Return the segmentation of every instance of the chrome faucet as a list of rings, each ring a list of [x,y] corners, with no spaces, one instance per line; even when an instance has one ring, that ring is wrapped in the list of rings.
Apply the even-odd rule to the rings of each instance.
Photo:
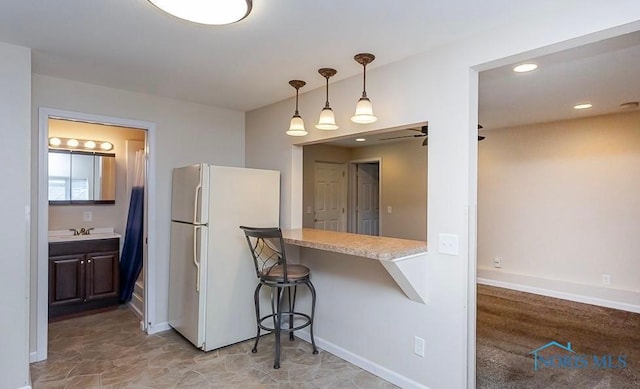
[[[90,228],[86,229],[84,227],[80,229],[79,234],[80,235],[90,235],[90,231],[93,230],[94,230],[94,228]]]
[[[83,228],[85,227],[79,229],[68,229],[73,232],[73,236],[86,235],[90,235],[90,231],[94,230],[94,228]]]

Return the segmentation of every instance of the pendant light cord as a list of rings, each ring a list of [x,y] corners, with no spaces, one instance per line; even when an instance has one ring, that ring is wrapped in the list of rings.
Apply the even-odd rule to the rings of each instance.
[[[366,64],[363,64],[363,93],[362,97],[365,98],[367,98],[366,87]]]
[[[328,97],[328,89],[329,77],[325,77],[326,81],[326,97],[325,108],[330,108]]]
[[[298,96],[299,88],[296,88],[296,107],[294,115],[297,116],[299,116],[298,105]]]

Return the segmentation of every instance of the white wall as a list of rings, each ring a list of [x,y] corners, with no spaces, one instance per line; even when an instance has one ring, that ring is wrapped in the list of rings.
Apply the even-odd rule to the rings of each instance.
[[[155,264],[156,300],[156,318],[151,318],[153,326],[167,322],[170,216],[171,176],[174,167],[203,162],[233,166],[244,166],[244,113],[236,111],[114,89],[83,83],[33,74],[32,127],[32,145],[37,145],[38,121],[38,108],[43,107],[139,120],[156,123],[156,143],[149,152],[155,153],[157,159],[156,186],[148,190],[155,190],[157,211],[155,215],[157,236],[150,238],[149,244],[154,246],[156,256],[148,259]],[[36,167],[37,153],[32,153],[32,162]],[[32,305],[31,318],[35,317],[35,306]],[[32,336],[31,343],[33,352],[36,339]],[[34,253],[31,260],[35,269],[36,258]],[[34,320],[32,320],[31,334],[34,335]],[[35,287],[30,292],[35,296]],[[31,196],[36,195],[35,187]],[[35,151],[38,146],[32,146]]]
[[[640,263],[637,259],[640,251],[640,200],[640,112],[634,112],[488,131],[479,152],[478,267],[483,271],[492,270],[502,273],[497,280],[508,281],[507,275],[512,274],[592,286],[592,297],[609,298],[607,293],[601,293],[601,274],[611,274],[611,288],[636,293],[636,303],[640,307]],[[502,258],[502,269],[495,270],[492,263],[494,256]],[[490,272],[479,276],[495,278]]]
[[[640,2],[619,0],[615,5],[601,3],[583,7],[576,0],[559,3],[552,13],[545,10],[524,20],[509,20],[510,25],[498,26],[493,30],[403,61],[368,71],[368,92],[380,121],[372,125],[356,126],[348,120],[359,93],[361,80],[354,78],[332,83],[332,105],[341,129],[333,137],[425,121],[430,123],[428,179],[428,242],[437,242],[439,233],[456,233],[460,238],[459,256],[449,256],[430,251],[427,266],[427,305],[410,302],[375,269],[379,264],[313,250],[301,250],[301,261],[312,267],[312,277],[318,288],[317,333],[323,340],[340,346],[347,354],[387,368],[403,380],[404,387],[459,388],[474,385],[473,376],[475,338],[467,336],[475,331],[475,220],[477,177],[477,75],[470,67],[487,68],[513,61],[596,40],[596,36],[586,37],[550,48],[523,53],[621,24],[636,21],[640,18]],[[287,138],[285,130],[293,108],[293,99],[247,113],[247,165],[275,168],[283,172],[283,227],[299,227],[302,219],[299,205],[302,194],[301,169],[292,163],[298,159],[291,145],[295,142],[309,142],[330,136],[312,130],[304,140]],[[317,90],[301,95],[300,113],[309,120],[323,101],[323,90]],[[426,354],[424,358],[413,356],[413,335],[423,336],[426,341]],[[619,29],[618,32],[640,28],[640,23]],[[600,38],[613,36],[614,32],[600,33]]]
[[[29,156],[30,151],[31,57],[30,49],[0,43],[0,128],[2,135],[0,150],[3,160],[0,166],[0,177],[2,181],[0,188],[0,213],[4,221],[0,224],[0,246],[2,250],[2,279],[0,283],[0,371],[0,388],[16,388],[28,386],[29,380],[28,364],[29,360],[28,343],[29,315],[29,209],[30,173],[31,169]]]
[[[126,140],[139,140],[144,142],[146,131],[115,126],[106,126],[97,124],[51,119],[49,126],[49,136],[107,141],[114,145],[113,149],[108,152],[116,155],[116,168],[115,187],[116,193],[115,204],[93,205],[49,205],[49,230],[62,230],[70,228],[112,227],[118,233],[124,235],[129,205],[129,199],[126,186],[127,174],[127,167]],[[84,211],[92,211],[93,219],[90,223],[83,220]]]

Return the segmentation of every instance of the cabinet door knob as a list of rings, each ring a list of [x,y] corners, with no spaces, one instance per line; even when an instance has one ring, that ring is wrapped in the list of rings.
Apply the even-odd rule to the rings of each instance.
[[[87,263],[91,263],[91,260],[88,260]]]
[[[80,263],[81,265],[84,264],[84,260],[81,260]]]

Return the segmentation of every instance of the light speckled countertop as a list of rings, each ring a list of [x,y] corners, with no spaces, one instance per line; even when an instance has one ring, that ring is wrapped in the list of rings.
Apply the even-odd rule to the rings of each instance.
[[[356,234],[312,229],[304,229],[282,230],[283,236],[285,242],[292,245],[347,254],[357,256],[379,260],[393,261],[405,257],[427,252],[427,243],[424,241],[420,241],[374,236]]]

